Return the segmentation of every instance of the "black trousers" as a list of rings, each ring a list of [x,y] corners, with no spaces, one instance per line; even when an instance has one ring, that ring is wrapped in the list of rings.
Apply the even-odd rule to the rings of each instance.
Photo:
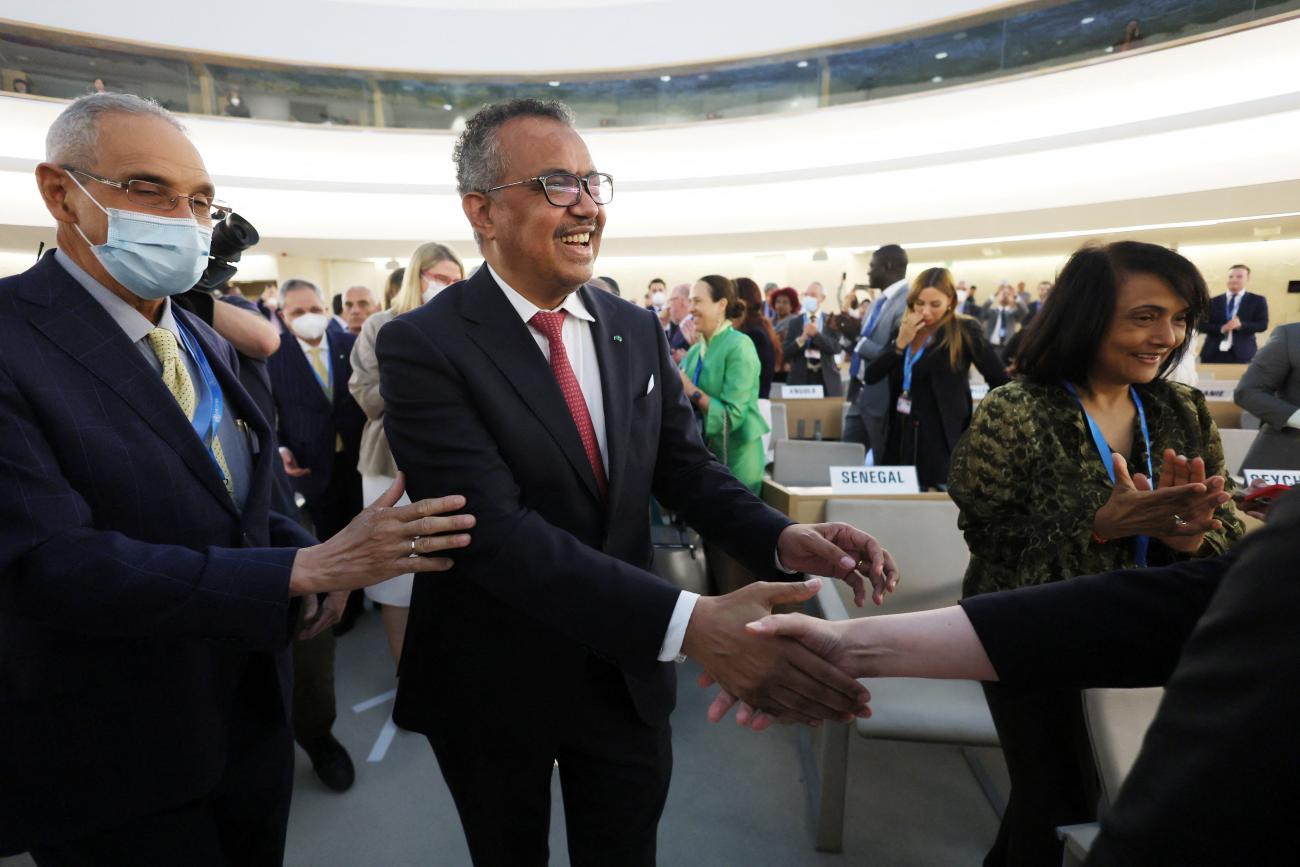
[[[217,789],[200,799],[159,813],[135,818],[119,827],[87,837],[33,848],[30,853],[39,867],[251,867],[276,867],[282,865],[294,772],[294,750],[288,727],[282,722],[277,724],[261,719],[235,720],[230,741],[231,760]],[[251,711],[249,717],[265,716]]]
[[[1054,830],[1060,826],[1096,821],[1099,790],[1098,775],[1093,757],[1078,689],[1014,687],[998,683],[984,683],[983,687],[1009,770],[1011,791],[994,845],[983,862],[986,867],[1060,867],[1063,847]]]
[[[554,764],[558,762],[571,867],[654,867],[657,829],[668,792],[672,762],[670,725],[648,726],[638,717],[619,671],[593,659],[590,671],[548,705],[547,712],[495,719],[451,707],[429,738],[458,810],[475,867],[545,867],[548,863],[551,781]]]

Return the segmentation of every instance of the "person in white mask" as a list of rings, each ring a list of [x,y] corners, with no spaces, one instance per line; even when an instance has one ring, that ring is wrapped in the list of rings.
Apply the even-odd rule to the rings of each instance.
[[[372,314],[366,321],[353,348],[351,358],[352,373],[348,383],[349,390],[367,416],[361,439],[358,469],[361,474],[363,498],[369,499],[371,490],[384,491],[397,475],[397,469],[384,432],[384,402],[380,394],[380,379],[375,350],[375,342],[380,329],[395,317],[421,306],[448,286],[464,279],[463,265],[453,250],[440,243],[430,242],[422,245],[415,251],[405,272],[403,287],[393,299],[389,309]],[[409,611],[414,575],[409,573],[385,581],[367,590],[366,597],[381,605],[384,628],[395,663],[400,659]]]

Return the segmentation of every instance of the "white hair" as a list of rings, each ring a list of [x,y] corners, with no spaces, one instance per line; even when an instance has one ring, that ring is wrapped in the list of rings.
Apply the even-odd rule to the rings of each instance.
[[[279,288],[282,297],[289,292],[306,289],[312,291],[324,301],[324,294],[318,286],[310,281],[302,278],[289,278],[281,283]]]
[[[185,134],[185,127],[168,111],[154,101],[130,94],[105,92],[84,95],[71,102],[61,113],[49,128],[46,138],[46,161],[57,164],[84,167],[95,164],[99,127],[98,120],[101,115],[116,113],[158,117]]]

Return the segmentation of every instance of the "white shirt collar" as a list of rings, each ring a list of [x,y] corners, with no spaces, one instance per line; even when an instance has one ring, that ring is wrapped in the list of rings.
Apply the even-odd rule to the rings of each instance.
[[[908,286],[908,282],[906,278],[903,278],[883,290],[883,296],[887,299],[891,298],[900,291],[904,289]]]
[[[537,312],[546,312],[535,305],[507,283],[491,266],[484,263],[492,277],[502,289],[507,299],[524,322],[528,323]],[[593,323],[595,318],[586,307],[579,292],[575,291],[569,294],[555,310],[563,310],[573,317]]]

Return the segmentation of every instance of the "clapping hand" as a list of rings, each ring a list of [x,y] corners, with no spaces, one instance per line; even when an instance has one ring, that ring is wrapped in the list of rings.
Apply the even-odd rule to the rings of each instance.
[[[803,330],[803,337],[806,339],[810,339],[818,334],[819,330],[815,321],[810,318],[805,322]]]
[[[1208,531],[1220,529],[1222,525],[1213,515],[1215,509],[1230,497],[1223,491],[1224,480],[1221,476],[1205,481],[1203,460],[1198,459],[1181,466],[1170,450],[1166,454],[1160,487],[1152,491],[1150,479],[1142,474],[1130,477],[1125,459],[1117,453],[1113,454],[1116,482],[1110,498],[1095,514],[1094,531],[1103,538],[1110,539],[1142,535],[1152,536],[1174,546],[1199,545],[1202,536]],[[1200,479],[1193,478],[1199,471]]]

